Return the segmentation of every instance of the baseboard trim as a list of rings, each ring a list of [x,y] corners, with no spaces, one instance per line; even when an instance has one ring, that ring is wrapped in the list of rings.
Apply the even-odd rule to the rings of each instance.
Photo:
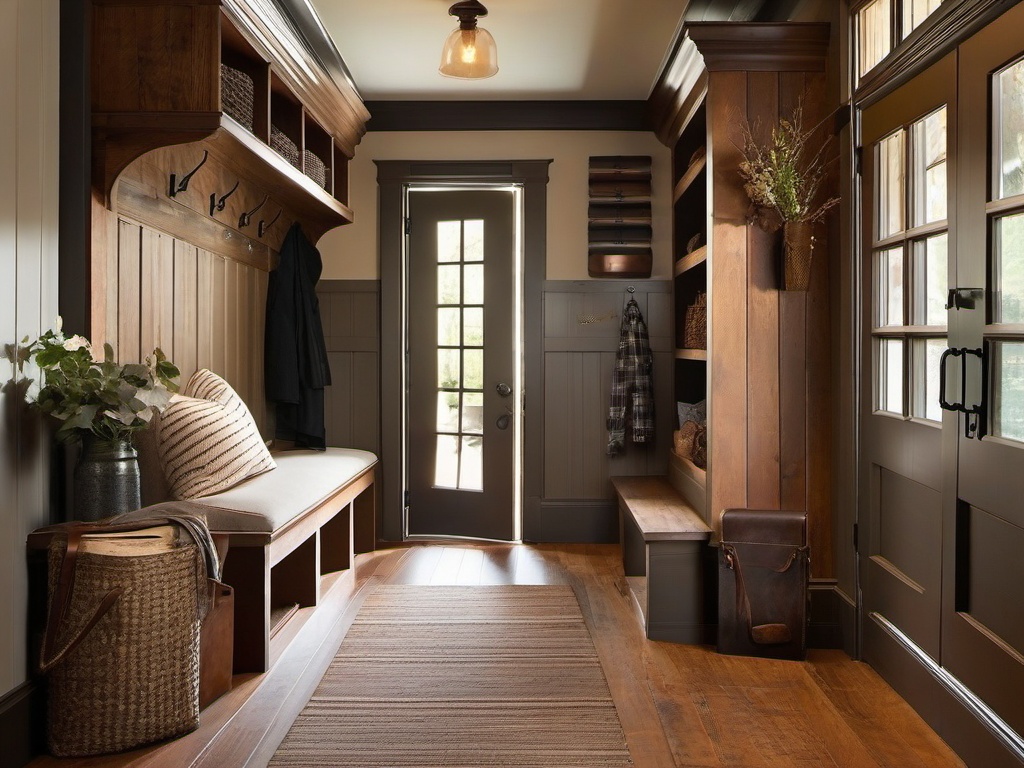
[[[812,578],[809,583],[808,592],[810,600],[810,612],[807,639],[808,648],[835,649],[844,648],[842,628],[840,601],[837,591],[837,582],[833,579],[816,579]]]
[[[618,505],[612,500],[539,500],[525,505],[523,525],[523,540],[528,542],[545,543],[617,543],[619,539]]]
[[[30,681],[22,684],[0,698],[0,763],[11,768],[21,768],[45,750],[45,701],[40,687]]]
[[[895,689],[909,701],[928,724],[970,765],[984,765],[991,768],[1024,766],[1024,739],[957,678],[936,663],[906,635],[879,613],[869,613],[868,628],[880,634],[892,652],[890,659],[868,659]]]

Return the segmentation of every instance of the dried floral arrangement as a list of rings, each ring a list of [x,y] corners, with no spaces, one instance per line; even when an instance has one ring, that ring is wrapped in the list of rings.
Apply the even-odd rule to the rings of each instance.
[[[802,103],[798,105],[790,119],[783,118],[772,128],[767,141],[759,141],[755,134],[763,133],[758,127],[745,123],[739,171],[744,181],[744,189],[751,202],[750,220],[767,231],[775,231],[786,222],[816,222],[822,219],[826,212],[839,203],[840,197],[823,195],[823,185],[828,177],[828,141],[814,141],[821,124],[805,129]]]

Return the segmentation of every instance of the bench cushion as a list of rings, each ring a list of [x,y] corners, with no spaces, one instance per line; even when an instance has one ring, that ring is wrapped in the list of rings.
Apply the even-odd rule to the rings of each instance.
[[[192,501],[212,507],[207,515],[208,526],[214,532],[274,532],[304,512],[320,503],[367,468],[376,463],[377,458],[373,453],[356,449],[327,448],[326,451],[294,450],[275,453],[276,469],[249,479],[221,493],[195,499]]]

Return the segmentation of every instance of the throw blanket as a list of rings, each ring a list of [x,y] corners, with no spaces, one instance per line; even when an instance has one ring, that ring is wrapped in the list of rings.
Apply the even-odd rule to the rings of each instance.
[[[654,439],[654,407],[652,381],[653,358],[651,353],[647,328],[637,302],[630,298],[624,311],[611,391],[611,400],[607,424],[609,435],[607,450],[608,456],[614,456],[624,449],[627,409],[631,408],[632,439],[634,443],[648,443]]]

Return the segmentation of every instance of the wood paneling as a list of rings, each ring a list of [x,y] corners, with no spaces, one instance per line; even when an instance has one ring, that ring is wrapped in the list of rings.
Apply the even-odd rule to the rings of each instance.
[[[590,500],[614,498],[609,478],[614,475],[664,475],[676,417],[672,382],[673,365],[673,327],[670,283],[657,281],[629,281],[647,323],[654,355],[655,441],[647,446],[632,443],[627,426],[625,451],[613,458],[606,455],[608,436],[606,424],[622,311],[627,298],[625,283],[547,281],[545,285],[544,302],[544,500]]]
[[[209,368],[226,378],[248,405],[261,429],[265,432],[266,410],[263,392],[262,349],[267,273],[249,264],[228,259],[150,226],[121,217],[117,221],[116,280],[108,283],[93,307],[117,309],[108,327],[117,329],[115,335],[93,341],[109,341],[115,348],[119,362],[141,361],[158,346],[181,369],[181,386],[199,368]]]
[[[333,384],[325,392],[325,416],[328,445],[364,449],[380,454],[379,308],[379,281],[337,281],[321,281],[317,288]]]

